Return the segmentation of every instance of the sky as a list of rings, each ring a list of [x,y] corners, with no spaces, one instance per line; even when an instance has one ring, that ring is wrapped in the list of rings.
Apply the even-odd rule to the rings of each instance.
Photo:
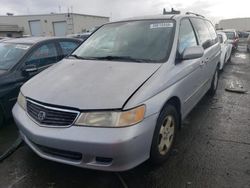
[[[1,5],[0,10],[0,15],[4,15],[8,12],[16,15],[29,14],[44,14],[54,12],[54,13],[65,12],[71,11],[70,12],[103,16],[107,16],[111,18],[111,21],[113,21],[130,17],[148,15],[162,14],[163,8],[166,8],[166,10],[170,10],[172,7],[184,13],[188,11],[195,12],[201,14],[205,16],[215,23],[216,23],[221,19],[231,18],[246,17],[250,17],[250,0],[239,0],[235,1],[223,0],[170,0],[172,1],[164,0],[0,0]]]

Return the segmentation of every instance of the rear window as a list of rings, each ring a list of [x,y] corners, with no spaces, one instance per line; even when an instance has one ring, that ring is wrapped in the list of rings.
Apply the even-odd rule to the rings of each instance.
[[[71,53],[78,45],[77,43],[70,41],[60,41],[59,44],[62,50],[63,54],[63,55],[67,56],[67,55],[71,54]]]

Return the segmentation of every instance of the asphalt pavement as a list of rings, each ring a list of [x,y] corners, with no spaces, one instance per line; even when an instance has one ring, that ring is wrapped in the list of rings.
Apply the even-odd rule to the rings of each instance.
[[[181,188],[204,187],[219,188],[223,187],[240,188],[250,188],[250,55],[246,51],[246,46],[241,44],[238,51],[232,56],[231,62],[227,63],[223,72],[220,73],[219,87],[214,98],[204,97],[183,123],[183,129],[179,132],[177,142],[174,150],[168,161],[162,165],[157,167],[153,167],[146,162],[132,170],[126,172],[116,173],[89,170],[57,163],[46,160],[39,157],[24,144],[12,155],[1,163],[0,161],[0,188],[69,188],[77,187],[86,188],[121,188],[125,187],[134,188],[146,187],[150,188],[173,187]],[[0,152],[10,145],[16,134],[15,124],[9,123],[8,128],[5,128],[0,131]],[[236,83],[244,88],[249,93],[243,94],[225,91],[225,88],[232,83]]]

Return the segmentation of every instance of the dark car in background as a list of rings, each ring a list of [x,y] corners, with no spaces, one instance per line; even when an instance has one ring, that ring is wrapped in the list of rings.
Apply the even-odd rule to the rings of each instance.
[[[93,33],[87,32],[85,33],[81,33],[68,35],[66,36],[73,38],[82,39],[80,40],[84,41]]]
[[[225,30],[221,31],[223,32],[227,35],[228,41],[229,43],[233,45],[233,49],[234,51],[237,50],[238,46],[239,38],[238,32],[236,30],[232,29],[227,29],[229,30]]]
[[[11,117],[11,110],[15,103],[19,92],[20,87],[28,80],[32,77],[48,67],[56,63],[61,60],[66,56],[70,54],[76,47],[78,47],[82,40],[67,38],[38,37],[33,37],[29,38],[10,39],[0,42],[0,126],[3,124],[4,120]]]

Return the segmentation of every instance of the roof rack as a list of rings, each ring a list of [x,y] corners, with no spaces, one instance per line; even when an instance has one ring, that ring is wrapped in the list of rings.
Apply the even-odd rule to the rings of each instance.
[[[191,15],[189,14],[197,16],[204,18],[206,18],[204,16],[196,13],[190,12],[186,12],[186,15]]]
[[[163,15],[167,15],[176,14],[180,14],[181,12],[176,10],[175,11],[173,7],[170,12],[166,11],[165,7],[163,10]]]

